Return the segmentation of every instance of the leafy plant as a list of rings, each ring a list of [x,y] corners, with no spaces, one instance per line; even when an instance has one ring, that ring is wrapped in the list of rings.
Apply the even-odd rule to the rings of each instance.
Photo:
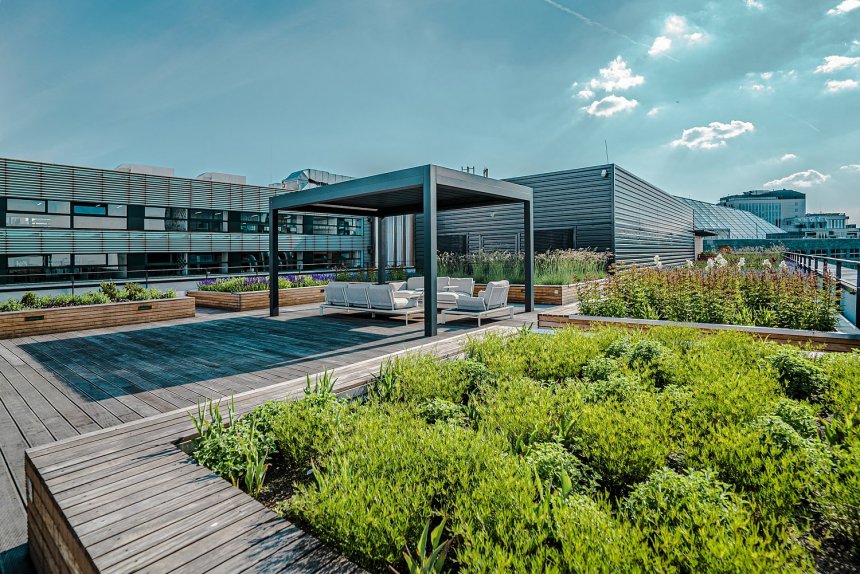
[[[404,551],[403,556],[407,566],[407,571],[411,574],[440,574],[443,570],[448,551],[452,542],[451,538],[443,542],[441,539],[447,518],[445,517],[430,531],[431,520],[427,521],[417,544],[415,557]]]
[[[819,400],[826,391],[828,383],[827,377],[819,367],[809,359],[804,357],[798,351],[784,350],[769,358],[769,362],[777,371],[787,396],[794,399]]]

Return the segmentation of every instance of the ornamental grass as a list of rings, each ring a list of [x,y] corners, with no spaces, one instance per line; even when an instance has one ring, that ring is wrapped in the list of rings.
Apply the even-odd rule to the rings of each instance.
[[[507,280],[513,283],[524,283],[524,256],[521,252],[516,254],[506,251],[478,252],[461,255],[450,253],[440,253],[438,260],[438,272],[439,276],[458,277],[472,277],[478,283],[501,280]],[[535,283],[541,285],[567,285],[581,281],[603,277],[612,253],[585,249],[571,249],[567,250],[554,250],[535,254]]]
[[[634,266],[619,267],[604,283],[582,285],[579,290],[580,312],[585,315],[690,322],[743,325],[780,328],[833,331],[838,323],[838,282],[828,274],[820,278],[782,266],[765,265],[758,269],[748,268],[741,259],[734,265],[726,263],[709,264],[705,267],[653,268]]]

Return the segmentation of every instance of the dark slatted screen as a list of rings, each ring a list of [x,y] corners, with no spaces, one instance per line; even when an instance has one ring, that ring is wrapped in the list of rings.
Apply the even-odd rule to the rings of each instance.
[[[455,235],[439,235],[437,238],[437,248],[439,252],[448,253],[453,253],[459,255],[463,255],[468,253],[468,242],[466,234],[459,234]]]
[[[575,228],[561,228],[563,229],[534,230],[534,240],[535,252],[543,252],[560,249],[571,249],[575,248]]]

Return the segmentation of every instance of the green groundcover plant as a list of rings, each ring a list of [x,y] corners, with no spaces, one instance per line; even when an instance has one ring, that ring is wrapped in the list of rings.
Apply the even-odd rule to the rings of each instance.
[[[334,379],[330,372],[307,386],[304,400],[268,403],[227,426],[218,414],[198,412],[197,459],[371,571],[428,572],[782,572],[851,571],[860,560],[860,354],[822,354],[759,340],[742,333],[701,334],[696,330],[666,327],[641,333],[609,328],[590,332],[568,329],[545,335],[525,330],[514,336],[491,335],[468,342],[464,359],[443,361],[427,355],[404,356],[384,364],[362,400],[345,401],[332,394]],[[286,489],[283,480],[264,481],[274,469],[291,478]]]
[[[438,272],[439,276],[462,277],[473,277],[477,283],[500,280],[508,280],[512,283],[524,283],[524,255],[504,251],[478,252],[461,255],[450,253],[440,253],[438,260]],[[535,255],[535,283],[541,285],[566,285],[581,281],[603,277],[612,253],[585,249],[570,249],[544,252]]]
[[[629,266],[620,268],[603,283],[582,285],[579,290],[580,312],[585,315],[708,323],[747,325],[783,328],[834,331],[837,321],[838,311],[837,281],[827,274],[820,279],[773,264],[751,269],[741,257],[734,265],[720,254],[702,267],[690,266],[671,268]]]
[[[27,292],[19,299],[10,299],[0,305],[0,311],[15,311],[35,309],[41,309],[122,302],[173,298],[177,296],[174,290],[168,290],[162,291],[156,288],[147,288],[135,283],[128,283],[122,289],[112,282],[102,282],[99,290],[75,295],[68,294],[39,296],[32,292]]]

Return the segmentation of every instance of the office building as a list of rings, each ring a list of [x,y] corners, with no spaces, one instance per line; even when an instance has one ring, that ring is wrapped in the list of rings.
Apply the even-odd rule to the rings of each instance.
[[[747,211],[768,222],[787,231],[791,231],[791,221],[795,218],[806,214],[806,198],[805,194],[793,190],[783,189],[781,190],[752,190],[740,194],[727,196],[720,198],[719,205]]]
[[[616,262],[651,264],[657,254],[666,265],[681,264],[694,258],[694,209],[688,205],[615,164],[609,164],[564,171],[516,177],[506,180],[531,187],[534,191],[534,239],[536,253],[553,249],[586,248],[612,251]],[[459,253],[499,250],[517,252],[522,249],[522,206],[503,205],[493,208],[486,207],[439,213],[438,221],[438,247],[440,251]],[[416,257],[419,267],[422,258],[420,241],[416,246]],[[415,217],[419,238],[423,227],[421,217]]]
[[[0,158],[0,283],[59,282],[152,276],[180,276],[211,272],[257,271],[266,268],[268,255],[268,198],[293,186],[297,190],[310,183],[297,176],[278,187],[247,185],[243,176],[208,172],[196,178],[176,177],[171,168],[124,164],[113,170],[88,168]],[[372,230],[367,218],[284,213],[278,220],[280,232],[279,256],[283,270],[306,270],[361,267],[368,258]],[[335,180],[341,176],[314,174],[319,180]],[[316,186],[327,182],[312,180]]]

